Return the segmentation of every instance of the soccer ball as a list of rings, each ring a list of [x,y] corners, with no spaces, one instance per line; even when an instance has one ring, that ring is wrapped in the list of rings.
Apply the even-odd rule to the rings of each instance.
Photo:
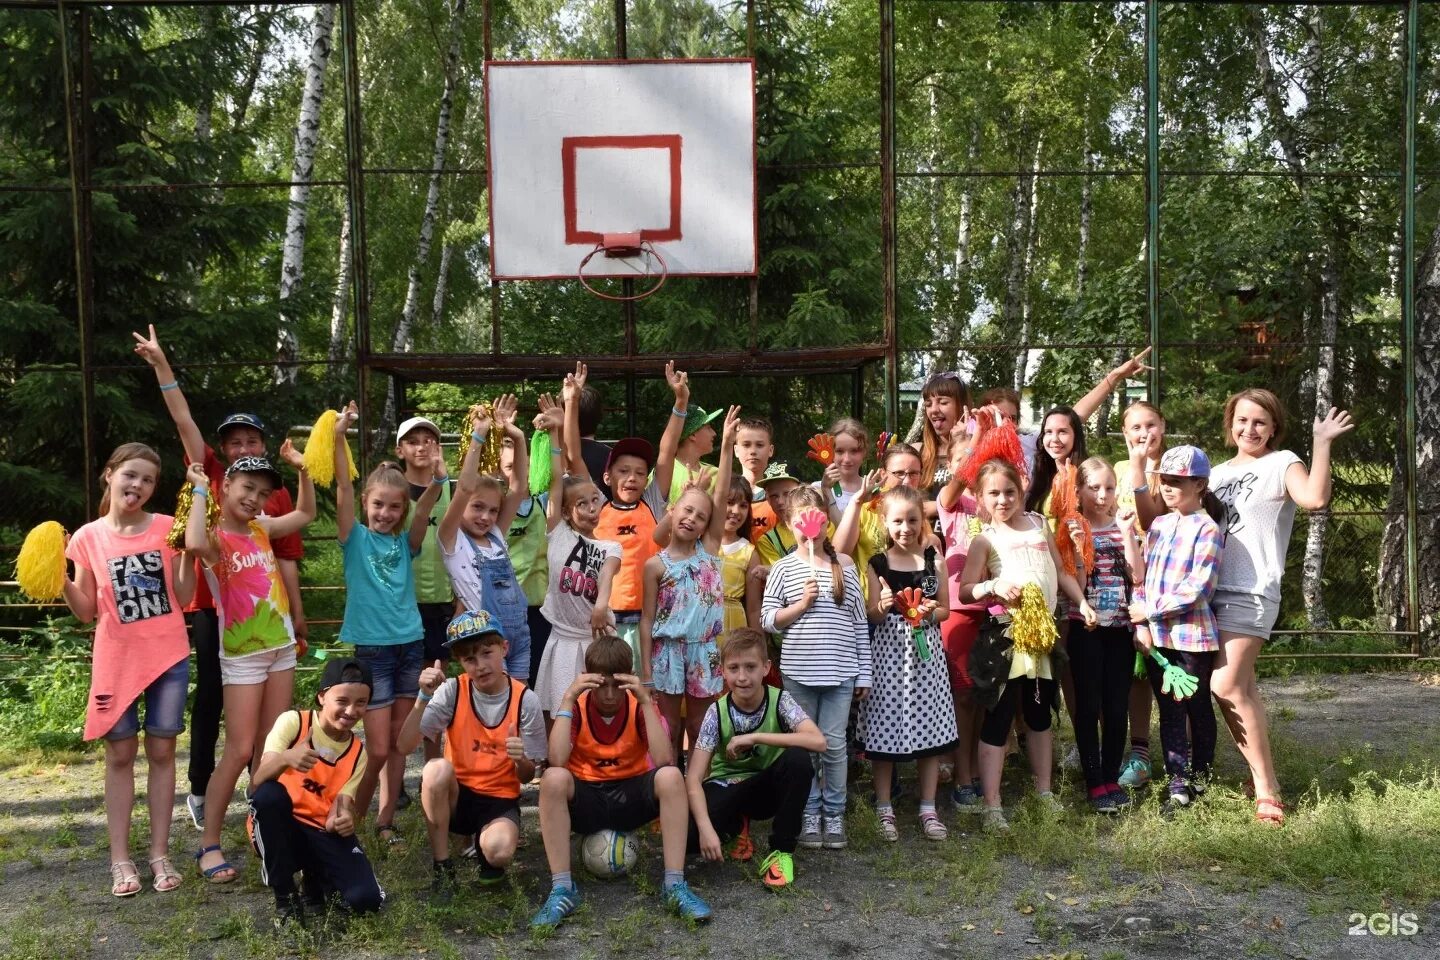
[[[636,864],[638,857],[638,846],[634,837],[629,833],[606,829],[583,837],[581,844],[582,859],[589,873],[601,879],[613,879],[624,875]]]

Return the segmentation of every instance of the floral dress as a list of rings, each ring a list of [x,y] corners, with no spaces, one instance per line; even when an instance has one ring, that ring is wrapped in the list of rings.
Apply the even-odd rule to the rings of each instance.
[[[671,695],[687,695],[702,699],[717,696],[724,688],[717,642],[724,626],[724,597],[721,559],[707,551],[702,542],[697,541],[694,555],[676,561],[667,549],[658,554],[664,566],[658,586],[652,637],[651,671],[656,691]]]

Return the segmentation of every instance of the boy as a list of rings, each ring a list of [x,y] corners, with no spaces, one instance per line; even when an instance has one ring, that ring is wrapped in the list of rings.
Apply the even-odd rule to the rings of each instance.
[[[769,420],[762,417],[745,417],[740,420],[736,435],[735,454],[741,465],[743,474],[754,490],[752,505],[752,527],[748,537],[753,543],[757,541],[774,527],[777,521],[776,513],[767,500],[762,485],[762,480],[766,475],[774,452],[773,441],[773,430]]]
[[[660,817],[664,868],[663,896],[666,904],[683,918],[703,923],[711,918],[711,908],[687,886],[683,874],[688,821],[688,809],[683,778],[673,762],[669,735],[649,692],[631,671],[632,655],[625,642],[612,634],[597,636],[585,653],[585,670],[566,692],[553,718],[549,749],[551,763],[542,776],[539,802],[542,837],[552,876],[552,891],[531,922],[532,928],[553,928],[578,908],[582,900],[571,874],[571,833],[589,834],[606,829],[632,831]]]
[[[253,777],[250,803],[254,826],[253,841],[262,862],[262,880],[275,892],[277,927],[290,920],[303,924],[306,907],[323,908],[325,897],[334,893],[353,914],[377,911],[386,897],[355,837],[355,795],[366,765],[365,748],[352,731],[364,716],[372,690],[370,667],[358,659],[337,659],[326,662],[317,693],[318,709],[282,713],[267,737],[261,759]],[[297,892],[293,875],[299,870],[304,874],[304,900]]]
[[[190,720],[191,742],[188,775],[191,785],[185,804],[197,830],[203,830],[205,794],[215,767],[215,753],[223,704],[219,652],[220,634],[214,599],[205,577],[198,566],[195,596],[185,609],[190,618],[191,642],[196,654],[195,693]],[[154,368],[164,401],[178,431],[185,453],[185,463],[202,463],[213,490],[222,490],[227,465],[245,457],[265,457],[265,426],[255,414],[236,412],[225,418],[217,429],[218,452],[205,443],[151,324],[148,338],[132,332],[135,353]],[[303,557],[303,540],[298,533],[276,538],[271,544],[288,602],[298,658],[306,655],[308,630],[299,583],[298,563]],[[262,510],[264,516],[279,517],[295,509],[290,493],[277,482]]]
[[[720,409],[708,412],[697,404],[690,407],[681,430],[671,481],[668,491],[667,504],[675,504],[693,479],[707,494],[712,492],[717,469],[702,462],[702,458],[714,451],[715,429],[710,423],[724,412]]]
[[[544,723],[537,694],[504,672],[508,646],[499,624],[485,612],[467,610],[450,621],[444,646],[463,671],[462,676],[447,681],[442,661],[438,658],[420,674],[420,695],[398,738],[398,750],[410,753],[421,738],[438,745],[443,733],[443,756],[426,762],[421,778],[421,803],[433,856],[432,893],[439,902],[448,902],[455,890],[455,873],[449,850],[449,832],[475,838],[480,882],[488,885],[501,881],[520,841],[520,784],[529,782],[546,752]]]
[[[758,490],[763,491],[771,517],[769,529],[753,538],[762,563],[767,569],[795,549],[795,540],[786,521],[786,502],[791,491],[801,486],[801,481],[789,474],[787,463],[777,462],[769,465],[756,484]],[[752,514],[761,505],[757,503],[752,506]],[[833,526],[827,532],[833,536]]]
[[[578,400],[578,427],[580,439],[580,454],[592,477],[603,476],[610,453],[610,446],[597,440],[596,436],[604,411],[603,398],[593,386],[586,384],[581,388]],[[577,362],[577,372],[583,384],[589,368],[581,362]],[[610,490],[602,481],[597,485],[606,499],[610,498]]]
[[[686,780],[693,822],[688,848],[700,851],[708,861],[723,859],[722,842],[742,834],[749,820],[773,819],[769,854],[759,868],[762,882],[774,891],[793,883],[793,854],[797,845],[804,809],[814,777],[810,754],[825,750],[825,737],[789,694],[764,683],[771,666],[766,635],[756,629],[736,628],[724,635],[722,664],[729,692],[708,708],[695,741]],[[736,859],[750,859],[749,845],[735,852]]]
[[[448,480],[439,427],[426,417],[414,416],[401,423],[396,434],[395,456],[400,460],[409,488],[410,501],[417,503],[429,487],[438,486],[441,493],[431,509],[426,531],[418,553],[411,560],[415,581],[417,603],[424,631],[424,663],[446,659],[445,648],[446,630],[455,611],[454,594],[437,544],[436,529],[452,498],[452,483]]]
[[[662,436],[658,458],[651,442],[634,436],[613,444],[604,475],[613,497],[602,505],[593,539],[619,543],[622,551],[620,568],[613,580],[610,606],[616,618],[616,631],[633,650],[632,672],[638,672],[639,642],[638,632],[643,598],[643,570],[646,562],[660,551],[652,536],[666,509],[665,491],[670,487],[679,439],[687,419],[690,393],[687,374],[675,370],[673,361],[666,364],[665,373],[674,395],[674,406]],[[576,452],[578,403],[587,370],[579,363],[576,375],[567,375],[562,392],[565,420],[563,439],[567,461],[588,480],[588,470]]]

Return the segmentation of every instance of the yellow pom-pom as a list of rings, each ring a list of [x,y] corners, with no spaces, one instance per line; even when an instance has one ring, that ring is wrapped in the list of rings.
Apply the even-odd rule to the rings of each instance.
[[[303,462],[315,484],[327,487],[334,483],[335,426],[339,413],[334,410],[325,410],[313,425],[303,456]],[[348,474],[352,481],[359,475],[348,441],[345,442],[345,452]]]
[[[62,596],[66,575],[65,549],[66,545],[66,531],[59,522],[47,521],[33,528],[26,536],[15,563],[15,577],[22,591],[33,600],[39,602],[54,600]]]
[[[1052,611],[1047,607],[1043,593],[1038,584],[1031,582],[1023,586],[1019,605],[1014,611],[1012,617],[1011,637],[1015,650],[1037,656],[1049,654],[1058,638],[1058,633]]]

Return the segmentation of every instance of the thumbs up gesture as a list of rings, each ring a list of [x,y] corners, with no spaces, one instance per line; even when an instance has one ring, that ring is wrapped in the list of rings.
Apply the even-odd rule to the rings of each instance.
[[[432,696],[437,688],[446,680],[446,676],[443,663],[437,659],[432,665],[423,669],[419,679],[420,688],[427,696]]]
[[[506,743],[507,754],[511,760],[517,763],[525,759],[524,748],[524,740],[520,737],[517,724],[512,722],[507,728]]]
[[[879,578],[880,591],[878,596],[877,605],[880,610],[887,612],[893,608],[894,604],[894,594],[890,586],[883,577]]]

